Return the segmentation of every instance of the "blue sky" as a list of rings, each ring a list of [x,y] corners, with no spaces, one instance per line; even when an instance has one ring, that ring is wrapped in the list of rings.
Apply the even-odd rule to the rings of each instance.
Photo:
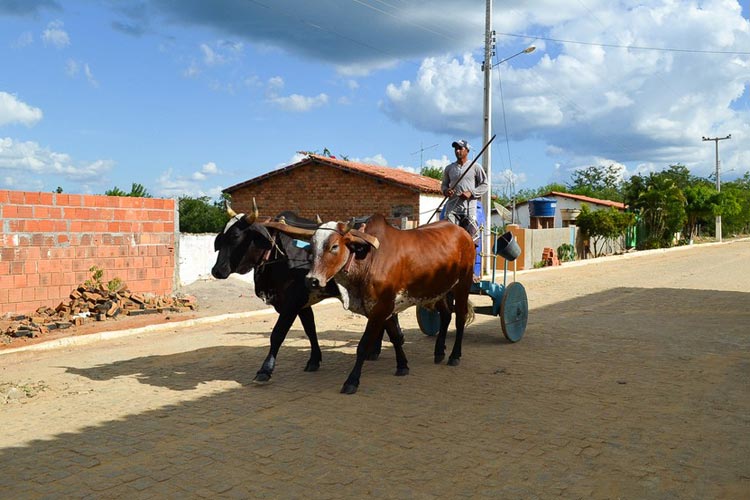
[[[157,196],[217,196],[221,189],[298,160],[298,151],[329,151],[360,161],[418,171],[421,165],[442,166],[453,160],[451,141],[466,137],[478,153],[482,139],[484,1],[431,0],[141,0],[136,1],[0,0],[0,189],[100,193],[115,186],[128,190],[137,181]],[[724,180],[750,171],[750,34],[748,3],[728,0],[696,1],[531,0],[516,9],[496,0],[493,12],[497,42],[495,62],[533,45],[538,49],[498,65],[493,71],[493,189],[499,192],[569,181],[572,170],[590,165],[619,164],[624,176],[658,170],[678,162],[687,165],[695,175],[706,176],[714,171],[714,142],[702,142],[701,137],[733,136],[719,145]]]

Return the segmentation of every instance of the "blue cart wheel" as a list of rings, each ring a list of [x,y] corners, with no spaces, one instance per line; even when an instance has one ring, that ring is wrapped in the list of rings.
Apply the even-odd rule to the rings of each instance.
[[[513,282],[505,288],[500,307],[500,314],[503,333],[507,340],[511,342],[518,342],[522,338],[526,328],[528,316],[528,302],[525,288],[519,282]]]
[[[425,335],[434,336],[439,332],[440,326],[440,316],[439,312],[425,308],[421,306],[417,306],[417,319],[420,329]]]

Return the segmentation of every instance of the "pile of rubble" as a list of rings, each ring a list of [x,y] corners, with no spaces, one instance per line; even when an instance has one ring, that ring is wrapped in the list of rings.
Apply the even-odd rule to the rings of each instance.
[[[4,325],[0,332],[11,337],[37,337],[48,333],[52,330],[69,328],[81,325],[88,321],[103,321],[125,315],[130,316],[168,312],[184,312],[194,310],[198,307],[195,298],[190,296],[184,297],[156,296],[130,292],[124,283],[117,291],[111,291],[103,287],[94,287],[81,284],[70,293],[69,299],[60,303],[56,308],[40,307],[34,313],[21,315],[6,315]]]

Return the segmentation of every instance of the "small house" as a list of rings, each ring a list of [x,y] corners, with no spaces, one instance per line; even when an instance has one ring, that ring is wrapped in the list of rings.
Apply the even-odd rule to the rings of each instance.
[[[249,212],[254,197],[262,215],[275,215],[284,210],[291,210],[304,217],[313,218],[318,215],[324,220],[347,220],[351,218],[381,213],[393,223],[403,227],[413,227],[427,223],[443,199],[439,180],[391,167],[373,165],[314,154],[309,154],[300,161],[226,188],[222,191],[232,196],[232,208],[237,212]]]
[[[583,204],[587,204],[592,210],[606,209],[612,207],[623,212],[626,208],[625,203],[608,200],[603,200],[581,195],[552,191],[540,197],[518,203],[515,208],[516,212],[515,219],[520,227],[533,229],[560,228],[575,225],[575,221]]]

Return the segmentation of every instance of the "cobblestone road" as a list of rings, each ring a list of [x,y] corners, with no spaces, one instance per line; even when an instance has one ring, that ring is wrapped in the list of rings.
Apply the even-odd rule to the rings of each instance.
[[[529,326],[522,341],[512,345],[502,339],[499,319],[480,314],[467,331],[460,367],[432,364],[433,340],[419,333],[412,309],[403,315],[411,375],[394,378],[395,358],[387,343],[380,360],[366,364],[359,393],[350,397],[337,393],[353,363],[353,352],[365,322],[333,304],[316,308],[325,361],[318,373],[304,373],[308,345],[297,323],[283,348],[272,384],[261,388],[250,383],[267,351],[267,334],[274,317],[236,321],[123,338],[45,352],[24,352],[0,356],[0,383],[12,384],[29,394],[0,406],[0,498],[351,498],[366,495],[384,498],[749,498],[750,482],[750,242],[744,241],[518,274],[530,297]],[[473,297],[476,306],[488,306],[487,297]]]

